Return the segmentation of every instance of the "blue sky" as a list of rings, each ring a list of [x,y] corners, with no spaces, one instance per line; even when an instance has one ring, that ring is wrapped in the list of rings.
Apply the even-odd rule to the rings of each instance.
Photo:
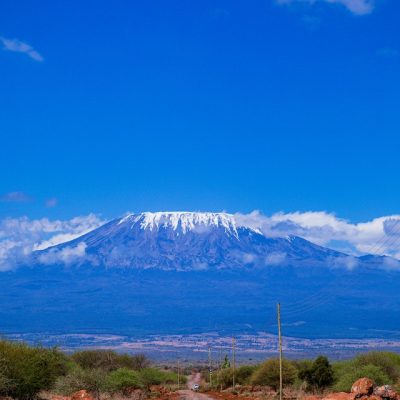
[[[280,1],[273,0],[253,1],[87,1],[83,2],[3,0],[0,5],[0,136],[0,217],[58,218],[65,219],[94,212],[107,219],[128,211],[161,210],[222,210],[247,213],[258,208],[265,213],[326,210],[353,221],[362,221],[399,212],[400,52],[400,3],[394,0]]]

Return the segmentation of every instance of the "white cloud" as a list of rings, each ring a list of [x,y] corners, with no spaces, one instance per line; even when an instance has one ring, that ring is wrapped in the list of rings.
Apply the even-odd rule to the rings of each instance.
[[[20,53],[24,54],[28,56],[32,59],[39,62],[45,61],[41,54],[37,51],[30,45],[17,39],[13,39],[2,37],[0,37],[0,41],[3,45],[3,50],[8,51]]]
[[[282,264],[285,260],[287,256],[286,253],[282,252],[276,252],[269,254],[266,258],[265,262],[267,265],[271,265],[273,266]]]
[[[356,15],[363,15],[370,14],[374,10],[375,2],[374,0],[276,0],[278,4],[284,4],[303,3],[307,3],[312,5],[317,3],[322,2],[333,4],[339,4],[345,7],[351,12]]]
[[[33,220],[26,217],[14,218],[7,218],[0,221],[0,271],[8,270],[13,268],[24,260],[25,257],[35,250],[39,250],[74,239],[96,228],[105,222],[92,213],[86,216],[75,217],[69,220],[50,220],[46,218]],[[83,253],[81,248],[70,251],[71,250],[67,250],[58,254],[60,261],[64,262]]]
[[[57,206],[58,202],[57,198],[50,198],[45,201],[45,206],[48,208],[53,208]]]
[[[340,250],[344,247],[353,250],[354,255],[369,254],[384,254],[396,257],[400,254],[400,215],[380,217],[366,222],[355,223],[339,218],[333,214],[322,211],[283,213],[276,213],[270,216],[264,215],[257,210],[249,214],[235,214],[238,224],[261,230],[266,236],[279,237],[290,235],[300,236],[317,244]],[[350,265],[354,260],[348,260]]]
[[[39,255],[39,260],[41,264],[57,264],[59,263],[67,265],[74,263],[79,262],[85,259],[86,253],[86,244],[81,242],[76,246],[68,246],[61,249],[51,249],[47,252]]]
[[[358,261],[354,256],[369,254],[391,255],[396,258],[400,258],[400,215],[385,216],[376,218],[369,221],[355,223],[338,217],[334,214],[323,211],[295,212],[289,213],[281,212],[266,216],[257,210],[247,214],[236,213],[235,218],[238,225],[251,227],[259,230],[269,237],[284,237],[290,235],[300,236],[317,244],[343,251],[350,255],[340,260],[340,265],[345,264],[349,269],[356,268]],[[52,220],[45,218],[32,220],[27,217],[15,218],[6,218],[0,221],[0,271],[9,270],[22,263],[33,250],[42,250],[74,239],[96,228],[106,222],[93,214],[65,220]],[[61,263],[68,264],[86,257],[85,245],[65,247],[60,250],[49,251],[42,262],[47,263],[57,261]],[[286,255],[282,253],[273,253],[264,261],[271,266],[283,261]],[[253,261],[252,255],[245,254],[243,261],[247,263]],[[387,269],[393,268],[388,259]],[[118,251],[115,255],[118,259]]]
[[[24,192],[20,192],[16,191],[18,192],[10,192],[3,194],[5,195],[0,196],[0,201],[5,202],[27,202],[32,201],[32,198],[25,193]]]

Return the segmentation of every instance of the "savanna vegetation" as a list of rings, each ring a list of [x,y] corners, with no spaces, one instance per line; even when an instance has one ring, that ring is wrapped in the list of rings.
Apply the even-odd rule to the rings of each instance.
[[[114,351],[104,350],[85,350],[68,355],[55,348],[51,349],[29,346],[23,343],[0,340],[0,396],[6,396],[20,400],[36,399],[45,391],[60,395],[69,395],[83,389],[88,391],[96,398],[100,399],[104,393],[110,396],[117,394],[124,396],[139,388],[144,393],[149,393],[152,385],[164,385],[172,389],[177,389],[178,375],[172,368],[154,368],[146,356],[140,354],[134,355],[120,354]],[[283,386],[315,393],[326,391],[349,391],[353,382],[361,377],[369,377],[378,385],[388,384],[400,390],[400,354],[388,352],[373,352],[359,355],[350,360],[331,363],[326,357],[320,356],[313,360],[290,361],[283,360]],[[234,370],[227,356],[217,370],[213,371],[211,386],[215,389],[224,389],[232,387],[234,373],[236,386],[266,386],[276,391],[279,387],[279,359],[272,358],[258,365],[239,365]],[[210,375],[208,370],[203,370],[203,377],[207,380]],[[182,368],[180,380],[181,384],[186,383]],[[187,368],[186,375],[190,374],[191,370]]]
[[[395,389],[400,390],[400,355],[392,352],[372,352],[361,354],[349,360],[330,363],[327,357],[320,356],[313,360],[303,360],[299,361],[283,360],[283,385],[313,393],[319,393],[327,390],[349,392],[353,383],[359,378],[364,377],[370,378],[378,385],[392,385]],[[267,386],[275,390],[279,390],[279,360],[273,358],[255,366],[240,366],[235,369],[235,383],[239,385],[262,386]],[[227,388],[232,387],[233,379],[233,369],[229,363],[224,364],[212,376],[212,385],[216,388]],[[208,380],[209,374],[204,372],[203,376]]]
[[[134,355],[120,354],[116,352],[107,350],[96,350],[80,351],[68,356],[57,349],[48,349],[40,347],[32,347],[22,343],[0,340],[0,395],[22,400],[36,399],[41,392],[46,391],[61,395],[70,395],[79,390],[86,390],[98,399],[102,393],[114,394],[119,393],[123,394],[136,389],[148,390],[153,385],[164,385],[177,384],[177,374],[171,370],[160,369],[152,367],[147,357],[141,354]],[[181,377],[180,381],[184,383],[185,378]]]

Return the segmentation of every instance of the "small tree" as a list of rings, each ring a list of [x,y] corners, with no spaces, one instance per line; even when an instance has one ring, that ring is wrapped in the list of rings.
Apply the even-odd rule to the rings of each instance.
[[[235,370],[235,379],[236,383],[240,385],[244,385],[249,384],[251,378],[253,374],[257,368],[257,366],[241,366]],[[218,371],[216,378],[213,383],[217,384],[223,388],[226,388],[232,386],[233,374],[233,368],[225,368]]]
[[[143,369],[151,367],[150,366],[150,361],[145,354],[138,353],[129,357],[131,358],[129,366],[133,369],[139,371]]]
[[[105,390],[105,384],[107,373],[103,370],[98,368],[96,369],[84,369],[79,366],[74,366],[66,376],[58,378],[54,386],[54,392],[65,395],[70,395],[79,390],[86,390],[94,395],[98,399],[100,398],[100,394]]]
[[[227,355],[225,355],[224,360],[221,366],[222,369],[229,368],[231,367],[230,362]]]
[[[274,390],[278,390],[280,380],[280,376],[279,359],[270,359],[263,363],[253,374],[251,378],[251,383],[254,385],[271,386]],[[293,384],[297,376],[297,370],[292,363],[286,360],[283,360],[282,371],[283,372],[282,376],[284,385],[289,385]]]
[[[135,371],[126,368],[122,368],[111,372],[107,377],[105,383],[106,390],[111,393],[121,392],[127,395],[130,389],[135,389],[143,387],[139,373]]]
[[[153,368],[146,368],[140,371],[140,378],[143,385],[148,389],[150,389],[150,386],[171,383],[177,383],[177,375],[173,372],[163,371]]]
[[[305,381],[314,388],[318,389],[322,389],[332,385],[334,380],[334,375],[332,367],[329,362],[328,357],[320,356],[315,359],[313,363],[299,371],[299,378]]]
[[[72,356],[73,361],[74,361],[84,369],[102,369],[106,371],[112,371],[121,368],[128,368],[138,370],[149,367],[150,363],[147,357],[143,354],[132,355],[126,354],[120,354],[111,350],[86,350],[75,352]]]
[[[370,364],[364,366],[360,368],[352,368],[352,364],[349,365],[351,366],[347,366],[337,373],[338,377],[336,382],[333,387],[335,391],[350,391],[352,385],[356,380],[360,378],[365,377],[369,378],[374,381],[376,385],[392,384],[392,382],[390,378],[380,367]]]
[[[31,347],[23,343],[17,343],[4,340],[0,342],[0,395],[9,396],[17,399],[28,400],[35,398],[40,391],[48,389],[53,385],[57,377],[66,373],[66,356],[56,349],[46,349],[39,347]]]

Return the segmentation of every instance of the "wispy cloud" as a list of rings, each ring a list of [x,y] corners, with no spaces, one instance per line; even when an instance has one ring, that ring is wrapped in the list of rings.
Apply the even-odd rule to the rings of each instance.
[[[2,37],[0,37],[0,41],[3,45],[3,50],[25,54],[32,59],[38,62],[44,61],[44,57],[29,44],[18,39],[13,39]]]
[[[323,2],[331,4],[338,4],[343,6],[347,8],[351,12],[356,15],[363,15],[370,14],[374,10],[375,4],[375,0],[276,0],[278,4],[284,5],[288,5],[296,3],[307,3],[312,5]]]
[[[0,196],[0,201],[5,202],[27,202],[32,201],[32,198],[25,193],[23,192],[18,191],[14,192],[10,192]]]
[[[46,218],[38,219],[30,219],[26,217],[14,218],[6,218],[0,221],[0,271],[12,269],[20,263],[35,250],[43,249],[71,240],[96,228],[105,222],[93,213],[88,215],[76,217],[68,220],[50,220]],[[51,252],[53,259],[58,256],[61,262],[66,262],[82,255],[85,249],[81,247],[77,248],[67,249],[56,254]]]
[[[316,211],[285,213],[281,212],[268,216],[257,211],[247,214],[236,214],[235,217],[238,223],[247,226],[258,229],[268,236],[281,237],[290,235],[299,236],[318,244],[356,255],[368,254],[369,253],[390,255],[400,259],[400,215],[378,217],[369,221],[356,223],[351,222],[324,211]]]
[[[50,198],[45,201],[45,206],[48,208],[52,208],[56,207],[58,203],[58,199],[56,198]]]

